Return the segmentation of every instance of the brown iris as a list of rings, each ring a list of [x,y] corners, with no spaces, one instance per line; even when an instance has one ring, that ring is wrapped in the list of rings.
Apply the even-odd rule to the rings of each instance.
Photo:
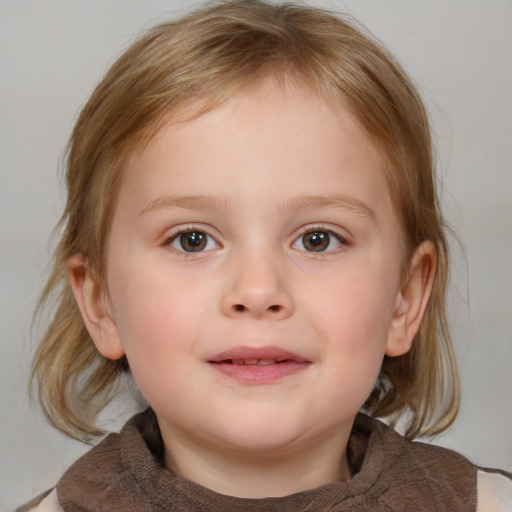
[[[328,248],[330,241],[330,234],[325,231],[312,231],[304,234],[302,238],[302,242],[306,250],[313,252],[320,252],[324,251]]]
[[[184,251],[189,252],[197,252],[201,251],[206,247],[207,243],[207,236],[205,233],[196,231],[191,231],[180,234],[179,239],[180,244]]]

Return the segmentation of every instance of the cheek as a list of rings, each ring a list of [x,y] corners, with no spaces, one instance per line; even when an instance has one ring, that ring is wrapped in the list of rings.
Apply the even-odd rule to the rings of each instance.
[[[377,375],[381,365],[388,337],[396,291],[396,284],[399,273],[387,272],[383,264],[368,265],[363,263],[350,265],[333,275],[322,283],[317,283],[308,300],[313,325],[323,343],[324,358],[332,358],[333,370],[340,373],[347,372],[356,379],[367,373]]]
[[[178,276],[165,274],[165,268],[161,272],[154,266],[146,265],[144,271],[140,269],[130,271],[129,267],[113,272],[111,282],[111,295],[115,322],[135,378],[158,371],[163,373],[177,370],[176,366],[184,363],[179,361],[180,354],[193,352],[195,341],[199,335],[198,329],[199,321],[206,313],[203,306],[208,300],[208,292],[196,283],[186,283]]]
[[[323,336],[325,343],[323,348],[326,367],[331,375],[330,379],[332,394],[328,399],[335,403],[343,403],[350,410],[357,412],[364,404],[374,387],[381,368],[387,342],[390,319],[388,312],[382,306],[375,294],[367,293],[362,293],[361,289],[355,290],[348,288],[347,292],[350,298],[346,300],[339,300],[337,308],[331,312],[329,324],[331,328],[327,334],[324,330]]]
[[[161,389],[165,389],[165,400],[175,400],[183,390],[184,379],[193,371],[191,364],[194,358],[194,340],[197,333],[193,332],[190,326],[197,324],[197,320],[191,319],[179,300],[153,287],[148,294],[143,287],[139,287],[137,295],[131,294],[120,305],[124,314],[118,316],[118,328],[132,375],[141,393],[152,406],[157,408],[163,398]]]
[[[316,308],[318,317],[324,317],[327,324],[335,325],[347,335],[353,334],[362,342],[365,338],[374,339],[379,333],[382,335],[386,334],[391,321],[397,286],[396,287],[397,278],[388,278],[385,269],[373,269],[369,266],[360,265],[360,266],[353,265],[345,271],[339,272],[324,282],[322,288],[317,288],[310,300],[312,306]]]

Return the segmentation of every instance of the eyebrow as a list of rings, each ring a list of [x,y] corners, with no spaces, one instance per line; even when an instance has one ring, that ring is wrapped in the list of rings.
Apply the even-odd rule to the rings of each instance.
[[[371,219],[376,221],[376,216],[373,210],[362,201],[352,197],[343,195],[330,196],[320,195],[301,195],[284,201],[280,208],[282,212],[334,208],[340,208]],[[150,202],[143,208],[139,214],[141,216],[147,213],[162,211],[175,208],[192,209],[205,209],[221,211],[229,211],[229,203],[227,198],[220,196],[198,195],[166,195],[158,198]]]
[[[167,196],[162,196],[150,202],[143,208],[139,214],[141,216],[147,213],[162,211],[175,208],[194,209],[224,210],[228,210],[228,203],[226,199],[219,196],[197,195],[165,195]]]
[[[356,198],[350,196],[342,195],[327,196],[321,195],[301,195],[284,202],[283,210],[297,211],[302,210],[315,209],[340,208],[371,219],[376,220],[375,212],[364,202]]]

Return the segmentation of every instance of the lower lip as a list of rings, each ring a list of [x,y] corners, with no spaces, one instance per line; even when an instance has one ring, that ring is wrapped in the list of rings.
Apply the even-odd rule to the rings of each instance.
[[[307,369],[310,363],[306,362],[292,361],[284,361],[279,363],[267,365],[249,365],[225,363],[210,363],[211,367],[220,373],[228,377],[240,382],[252,384],[258,384],[271,383],[296,374]]]

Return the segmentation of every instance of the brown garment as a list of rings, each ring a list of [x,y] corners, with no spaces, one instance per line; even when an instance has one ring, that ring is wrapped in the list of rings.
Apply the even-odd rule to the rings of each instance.
[[[163,445],[154,413],[149,410],[132,418],[119,434],[112,434],[75,463],[64,475],[58,484],[57,491],[60,503],[65,512],[131,512],[168,511],[213,512],[257,511],[273,512],[370,511],[374,512],[393,511],[448,511],[453,512],[474,511],[476,506],[476,468],[462,456],[452,451],[426,444],[408,441],[379,421],[360,414],[356,419],[348,447],[349,462],[354,475],[350,483],[336,482],[314,489],[279,498],[245,499],[222,495],[173,474],[162,466]]]

